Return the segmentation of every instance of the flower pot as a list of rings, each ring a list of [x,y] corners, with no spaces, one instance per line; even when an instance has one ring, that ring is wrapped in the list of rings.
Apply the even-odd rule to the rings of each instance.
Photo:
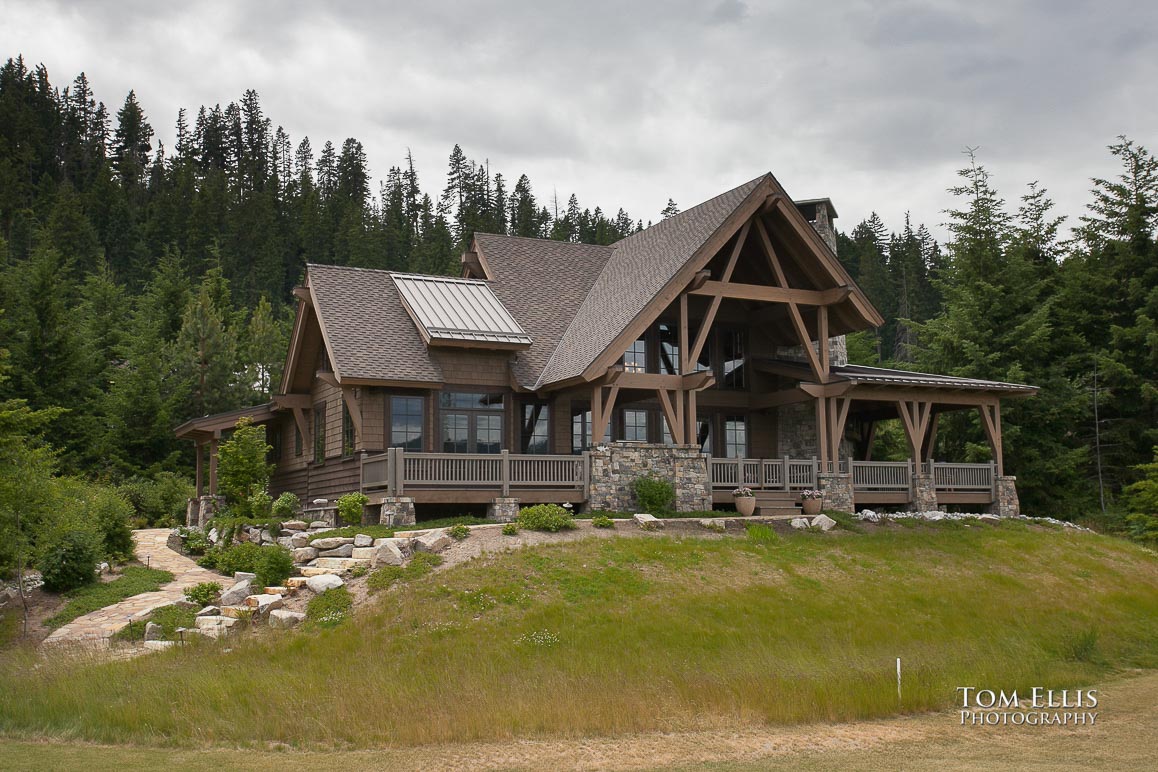
[[[755,510],[756,502],[754,496],[735,497],[735,504],[738,514],[742,516],[751,516]]]
[[[821,499],[802,499],[802,510],[805,515],[816,515],[820,513],[822,503]]]

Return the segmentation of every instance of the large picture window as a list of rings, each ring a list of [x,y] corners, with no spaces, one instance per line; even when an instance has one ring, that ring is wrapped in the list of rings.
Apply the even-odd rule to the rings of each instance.
[[[390,412],[390,429],[389,446],[410,451],[423,451],[424,398],[420,396],[391,396],[389,400]]]
[[[503,393],[455,392],[444,392],[440,395],[442,446],[444,452],[500,453],[503,441]]]
[[[522,405],[521,436],[521,451],[525,453],[540,454],[546,454],[550,452],[549,420],[549,406],[540,402]]]

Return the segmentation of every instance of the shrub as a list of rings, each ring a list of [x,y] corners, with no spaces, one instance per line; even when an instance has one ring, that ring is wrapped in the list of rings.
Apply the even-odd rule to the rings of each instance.
[[[353,604],[351,595],[345,586],[329,589],[311,599],[308,604],[306,610],[307,618],[321,627],[334,627],[340,624],[349,616]]]
[[[274,517],[284,520],[292,519],[298,512],[300,508],[300,501],[297,495],[289,491],[285,491],[272,503],[272,513]]]
[[[338,516],[341,521],[348,525],[359,525],[362,521],[365,506],[369,500],[367,496],[359,492],[352,492],[339,497],[337,504]]]
[[[213,547],[207,551],[198,564],[204,567],[216,570],[221,573],[231,575],[239,571],[244,572],[255,573],[263,548],[256,544],[246,542],[224,547]]]
[[[258,582],[262,587],[269,586],[280,586],[294,572],[294,565],[291,551],[279,545],[260,547],[260,553],[256,561],[255,570]]]
[[[247,498],[254,489],[265,490],[275,466],[265,461],[272,448],[266,443],[264,427],[254,426],[249,417],[239,419],[231,437],[218,446],[218,486],[230,505],[244,509],[248,504]]]
[[[184,590],[184,596],[190,602],[198,604],[203,607],[213,604],[221,594],[222,586],[216,582],[203,582]]]
[[[95,580],[100,544],[89,531],[75,530],[56,535],[43,546],[38,565],[42,575],[45,589],[54,592],[62,592],[80,587]]]
[[[652,477],[645,477],[636,478],[634,485],[634,490],[637,502],[641,511],[658,515],[666,512],[670,509],[675,497],[674,486],[668,481]]]
[[[605,515],[598,515],[592,518],[592,525],[597,528],[614,528],[615,525],[613,520],[609,517]]]
[[[179,528],[179,534],[183,541],[185,550],[190,554],[195,555],[203,555],[210,546],[207,534],[202,530],[195,528]]]
[[[506,536],[516,536],[519,532],[519,525],[515,522],[508,522],[503,525],[502,530],[502,534]]]
[[[247,501],[250,516],[254,518],[268,518],[271,514],[273,499],[265,489],[255,488],[250,494]]]
[[[123,561],[131,558],[134,553],[134,544],[130,522],[133,510],[128,500],[112,488],[100,486],[93,488],[86,501],[85,515],[95,523],[102,536],[104,554],[110,558]]]
[[[462,540],[470,536],[471,532],[469,527],[463,524],[456,524],[449,527],[446,531],[448,535],[457,540]]]
[[[163,527],[183,521],[187,500],[195,494],[195,487],[186,477],[170,472],[158,472],[152,480],[142,477],[134,477],[117,486],[117,490],[127,499],[133,508],[135,517],[141,520],[148,526]]]
[[[576,527],[573,517],[570,511],[558,505],[552,504],[542,504],[523,508],[519,512],[517,523],[519,527],[532,530],[555,532]]]

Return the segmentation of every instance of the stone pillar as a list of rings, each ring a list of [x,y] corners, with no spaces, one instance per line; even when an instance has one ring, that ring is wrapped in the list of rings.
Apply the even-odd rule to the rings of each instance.
[[[912,504],[912,509],[917,512],[932,511],[938,511],[938,506],[935,483],[932,475],[923,473],[917,473],[913,475]]]
[[[510,497],[497,497],[488,505],[487,518],[503,523],[513,522],[518,519],[519,509],[519,499]]]
[[[411,525],[416,524],[416,517],[414,499],[410,497],[385,497],[381,505],[379,524],[388,526]]]
[[[833,473],[820,473],[817,478],[819,489],[822,493],[822,509],[831,509],[852,514],[855,510],[853,499],[853,490],[851,474]]]
[[[997,476],[995,482],[995,498],[990,511],[1000,517],[1017,517],[1020,513],[1019,500],[1015,484],[1016,476]]]
[[[712,505],[711,486],[707,458],[696,445],[665,445],[616,442],[590,450],[590,482],[588,488],[587,509],[632,512],[637,509],[634,490],[635,479],[648,476],[672,482],[675,493],[674,507],[676,511],[691,511],[710,510]]]
[[[223,496],[206,495],[199,497],[198,502],[197,526],[204,527],[207,522],[215,516],[216,512],[224,506],[225,500]]]
[[[191,497],[187,501],[185,524],[187,526],[194,527],[198,525],[199,511],[199,499],[195,497]]]

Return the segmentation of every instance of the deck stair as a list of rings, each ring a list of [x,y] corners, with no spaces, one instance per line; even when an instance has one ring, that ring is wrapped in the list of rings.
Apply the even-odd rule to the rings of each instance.
[[[757,514],[764,516],[776,516],[793,517],[800,516],[801,510],[797,501],[797,493],[793,491],[758,489],[753,491],[756,500]]]

